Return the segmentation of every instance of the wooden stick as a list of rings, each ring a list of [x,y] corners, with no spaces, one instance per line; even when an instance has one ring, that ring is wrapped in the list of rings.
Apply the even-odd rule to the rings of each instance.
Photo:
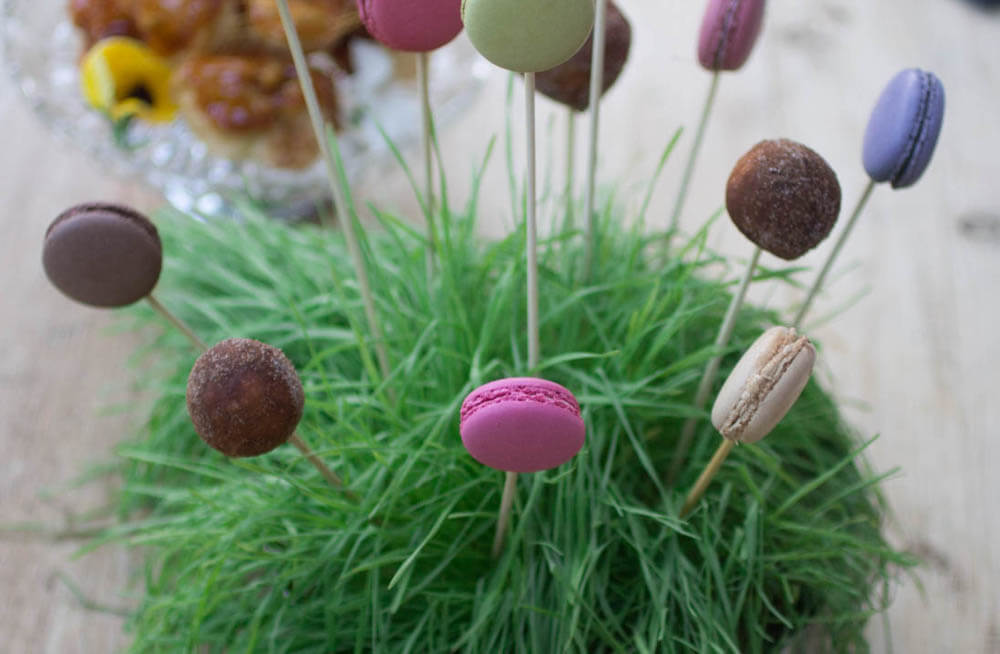
[[[538,365],[540,357],[539,328],[539,305],[537,247],[536,155],[535,124],[535,73],[526,73],[525,78],[527,150],[527,210],[526,221],[527,309],[528,368],[533,369]]]
[[[574,210],[575,163],[576,137],[576,112],[572,107],[568,107],[566,114],[566,169],[565,190],[565,215],[564,230],[571,228],[574,222],[573,218]]]
[[[387,379],[390,371],[383,332],[377,317],[372,291],[346,197],[346,193],[340,181],[336,162],[331,151],[331,141],[336,148],[336,135],[326,135],[323,116],[315,92],[305,55],[287,4],[287,0],[275,0],[306,104],[312,127],[326,166],[327,177],[333,196],[336,211],[341,220],[349,252],[357,275],[360,292],[369,328],[374,338],[374,346],[382,375]]]
[[[182,333],[183,333],[195,348],[202,352],[206,351],[208,347],[194,332],[188,325],[162,305],[154,295],[151,293],[145,298],[152,308]]]
[[[761,247],[756,247],[738,288],[730,303],[714,344],[715,349],[723,349],[728,343],[735,325],[735,319],[744,301],[748,287],[756,269],[761,252]],[[672,486],[680,471],[694,435],[697,419],[691,416],[684,424],[667,476],[667,484]],[[709,362],[699,383],[693,405],[699,411],[704,408],[719,370],[722,358],[722,354],[717,354]]]
[[[289,440],[319,472],[331,485],[344,493],[344,495],[353,501],[358,502],[361,500],[356,493],[344,487],[342,480],[338,475],[325,465],[315,452],[305,443],[297,433],[293,433],[290,437]]]
[[[538,279],[537,263],[536,176],[535,103],[535,73],[525,73],[525,83],[526,132],[527,192],[526,239],[528,369],[532,370],[536,368],[540,359]],[[494,540],[493,555],[495,559],[501,553],[516,489],[517,472],[507,472],[504,490]]]
[[[586,235],[586,250],[584,274],[589,278],[594,257],[597,218],[594,211],[594,201],[598,150],[601,90],[603,85],[607,0],[597,0],[592,46],[591,73],[589,92],[590,130],[584,201],[584,215],[587,222]]]
[[[511,472],[507,472],[502,496],[501,503],[492,551],[493,558],[498,558],[503,551],[504,541],[510,516],[511,509],[516,493],[516,484],[519,473]]]
[[[697,480],[694,486],[687,496],[680,513],[680,518],[685,518],[691,511],[704,493],[713,478],[737,442],[728,439],[724,439],[710,461]]]
[[[869,181],[857,203],[855,208],[847,224],[840,234],[836,243],[809,292],[794,320],[793,327],[797,330],[801,330],[802,323],[813,301],[824,283],[825,279],[848,237],[874,189],[875,181]]]
[[[421,128],[425,186],[424,191],[424,207],[425,213],[427,246],[425,254],[427,279],[429,284],[433,277],[436,240],[434,220],[435,208],[435,199],[433,189],[432,146],[432,117],[429,99],[429,53],[421,52],[416,55],[417,65],[417,76],[419,91],[421,111]]]
[[[678,227],[681,214],[682,214],[696,162],[701,146],[704,134],[714,103],[720,77],[720,71],[714,71],[712,78],[692,147],[685,169],[669,224],[668,233],[673,233]]]

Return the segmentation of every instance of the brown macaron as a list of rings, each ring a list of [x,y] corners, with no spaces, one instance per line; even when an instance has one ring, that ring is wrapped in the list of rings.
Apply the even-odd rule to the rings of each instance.
[[[88,203],[71,207],[59,215],[45,233],[42,261],[47,277],[64,294],[81,303],[98,307],[119,307],[129,305],[149,295],[157,283],[162,267],[162,245],[156,228],[146,216],[126,206],[108,203]]]
[[[731,219],[740,231],[761,248],[783,259],[793,260],[819,244],[831,231],[839,214],[841,202],[841,189],[835,173],[820,155],[802,144],[786,139],[761,141],[738,160],[728,180],[726,194],[726,206]]]
[[[548,97],[577,111],[582,112],[588,108],[590,99],[589,94],[592,63],[593,35],[591,35],[580,49],[566,62],[548,70],[536,73],[536,89]],[[619,8],[612,2],[608,0],[607,5],[603,80],[601,89],[602,95],[614,84],[620,75],[628,58],[631,42],[631,27]]]
[[[279,349],[252,339],[233,338],[220,342],[198,358],[188,378],[186,397],[188,411],[197,433],[208,445],[230,457],[249,457],[266,453],[285,443],[294,432],[302,416],[304,405],[304,391],[294,366]]]

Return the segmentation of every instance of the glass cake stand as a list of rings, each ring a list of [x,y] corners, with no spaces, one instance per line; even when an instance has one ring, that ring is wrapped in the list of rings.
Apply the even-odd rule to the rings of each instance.
[[[48,127],[86,151],[102,168],[121,176],[138,176],[162,192],[168,201],[179,209],[214,215],[231,210],[230,198],[248,196],[282,216],[305,215],[329,196],[322,161],[302,170],[284,170],[253,161],[236,161],[213,153],[181,119],[162,126],[136,122],[129,128],[130,149],[116,146],[109,122],[82,100],[77,64],[82,48],[80,37],[66,12],[67,1],[0,0],[0,33],[6,64],[23,95]],[[393,55],[372,42],[358,41],[352,44],[356,73],[335,80],[346,128],[338,136],[348,176],[355,179],[363,170],[389,162],[390,149],[379,129],[396,145],[403,148],[419,138],[419,107],[414,79],[395,76]],[[431,97],[438,126],[453,119],[472,102],[490,68],[462,39],[432,54],[430,69]]]

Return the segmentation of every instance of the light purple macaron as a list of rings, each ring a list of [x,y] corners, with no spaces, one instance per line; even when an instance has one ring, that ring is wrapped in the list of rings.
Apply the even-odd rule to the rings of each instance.
[[[396,50],[411,52],[429,52],[446,44],[455,38],[462,30],[461,9],[461,0],[356,0],[360,16],[366,28],[375,39],[387,46]]]
[[[464,447],[478,461],[492,468],[510,472],[525,473],[553,468],[570,460],[582,447],[585,439],[585,428],[576,399],[568,389],[556,383],[542,379],[525,377],[501,379],[481,386],[468,395],[463,402],[460,415],[460,431]]]
[[[929,164],[934,151],[942,125],[945,105],[945,95],[942,83],[933,73],[916,69],[907,69],[896,74],[883,91],[871,115],[865,132],[863,150],[863,165],[874,182],[890,182],[893,188],[904,188],[912,185],[919,179]]]
[[[712,71],[726,70],[730,71],[739,69],[747,61],[759,34],[763,20],[765,0],[709,0],[701,27],[698,48],[698,59],[703,67]]]

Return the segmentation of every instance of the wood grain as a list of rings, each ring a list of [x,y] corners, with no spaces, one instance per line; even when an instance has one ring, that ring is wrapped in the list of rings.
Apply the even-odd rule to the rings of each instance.
[[[817,301],[810,332],[822,342],[820,375],[845,404],[860,435],[882,434],[869,453],[875,470],[902,469],[885,487],[894,515],[889,531],[898,543],[926,559],[919,581],[901,579],[885,624],[874,620],[870,632],[874,650],[904,652],[1000,652],[1000,476],[1000,402],[995,401],[1000,352],[996,326],[1000,317],[1000,128],[1000,14],[977,11],[961,0],[771,0],[760,45],[742,72],[724,75],[682,225],[692,230],[721,206],[724,182],[735,159],[762,138],[789,137],[818,150],[838,172],[848,208],[866,181],[860,163],[860,141],[869,112],[884,83],[901,67],[931,68],[943,79],[948,97],[945,125],[935,160],[921,183],[903,192],[879,187],[833,273],[831,286]],[[95,198],[125,200],[150,209],[160,200],[131,181],[110,179],[73,147],[53,137],[28,111],[10,82],[1,81],[0,112],[5,138],[0,154],[0,262],[0,443],[6,458],[0,470],[0,524],[31,520],[62,526],[67,514],[105,505],[109,487],[99,482],[46,500],[41,491],[62,486],[88,466],[110,458],[112,446],[141,424],[142,409],[126,415],[100,415],[110,405],[143,403],[130,387],[124,361],[143,335],[108,335],[110,315],[71,303],[48,286],[39,264],[41,237],[50,218],[70,203]],[[694,124],[710,77],[696,65],[693,43],[704,2],[621,1],[636,31],[631,60],[601,109],[604,122],[599,178],[633,212],[641,203],[644,186],[675,127]],[[10,652],[105,652],[125,646],[121,619],[83,609],[56,574],[68,574],[97,602],[127,606],[130,574],[140,563],[121,550],[106,549],[73,562],[74,543],[50,543],[0,535],[0,631]],[[471,169],[486,149],[485,124],[502,137],[505,74],[492,76],[469,115],[439,128],[454,200],[463,201]],[[541,165],[551,189],[561,188],[562,110],[540,100]],[[512,222],[502,157],[495,157],[483,191],[484,232],[503,234]],[[420,215],[401,175],[378,166],[360,194],[415,217]],[[650,224],[665,226],[683,164],[679,155],[669,163],[648,215]],[[737,257],[748,257],[751,249],[724,217],[712,228],[711,245]],[[752,299],[791,311],[802,296],[764,284],[752,290]],[[827,242],[802,261],[815,268],[833,243]],[[686,155],[690,133],[682,140],[677,154]],[[521,122],[515,97],[515,130]]]

